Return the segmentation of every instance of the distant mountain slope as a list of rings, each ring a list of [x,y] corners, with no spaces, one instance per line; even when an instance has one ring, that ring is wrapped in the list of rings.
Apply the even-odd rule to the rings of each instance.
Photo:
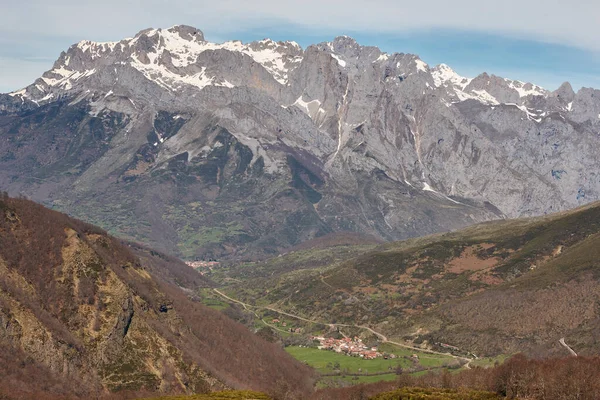
[[[157,251],[137,243],[124,241],[123,243],[135,256],[139,258],[145,268],[147,268],[152,275],[184,289],[193,290],[200,288],[213,286],[212,282],[182,261],[176,258]]]
[[[290,396],[303,396],[312,391],[311,371],[277,347],[264,341],[220,313],[194,302],[179,288],[152,274],[154,261],[167,270],[174,261],[164,258],[152,261],[152,253],[138,258],[125,246],[102,230],[26,200],[2,198],[0,202],[0,347],[16,368],[0,385],[0,397],[11,398],[35,397],[43,391],[48,398],[82,398],[113,393],[162,393],[203,392],[226,388],[248,388],[273,393],[286,390]],[[204,278],[199,278],[194,284],[208,284]],[[47,374],[39,380],[32,374]]]
[[[321,321],[367,325],[390,337],[422,343],[447,351],[440,342],[461,348],[461,353],[472,352],[479,355],[507,354],[522,351],[568,355],[566,348],[558,342],[563,337],[578,354],[597,354],[600,349],[598,330],[600,321],[600,202],[585,207],[544,217],[483,223],[455,232],[387,244],[331,268],[312,270],[264,279],[257,279],[237,285],[238,297],[247,300],[244,288],[248,286],[252,293],[260,293],[259,287],[267,290],[260,303],[276,304],[280,308]]]
[[[600,145],[597,132],[600,128],[600,91],[586,88],[574,93],[568,82],[552,93],[535,85],[483,73],[472,79],[460,76],[446,65],[431,67],[412,54],[386,54],[375,47],[361,46],[349,36],[303,48],[292,42],[209,43],[195,27],[177,26],[167,29],[148,29],[122,41],[109,43],[79,42],[60,55],[52,69],[23,90],[0,96],[0,186],[99,225],[120,236],[146,243],[157,249],[188,258],[256,259],[279,253],[308,240],[334,232],[354,232],[394,240],[457,229],[478,222],[497,218],[540,215],[572,208],[600,198],[600,168],[596,160]]]

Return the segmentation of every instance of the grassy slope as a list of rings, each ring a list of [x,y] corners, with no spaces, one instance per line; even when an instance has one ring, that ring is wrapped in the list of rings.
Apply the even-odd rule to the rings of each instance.
[[[321,321],[369,324],[392,337],[429,343],[447,342],[482,355],[510,354],[518,350],[561,351],[556,341],[564,334],[585,353],[597,350],[598,309],[594,306],[600,297],[597,284],[600,253],[600,205],[596,203],[572,211],[539,218],[490,222],[470,227],[460,231],[382,245],[357,257],[350,251],[344,255],[351,259],[316,268],[298,270],[269,279],[255,279],[230,287],[231,292],[257,304],[273,304],[280,308]],[[314,251],[316,257],[321,250]]]
[[[387,359],[379,358],[371,360],[366,360],[356,357],[351,357],[330,351],[325,351],[311,348],[291,346],[286,348],[286,351],[299,360],[305,362],[314,368],[319,372],[325,374],[330,374],[334,372],[333,366],[338,362],[340,366],[340,371],[346,371],[349,373],[373,373],[392,372],[398,366],[404,369],[412,368],[414,365],[408,358],[417,351],[406,351],[395,349],[393,354],[397,354],[400,358],[392,359]],[[425,367],[433,368],[440,367],[452,361],[450,357],[431,355],[424,353],[419,353],[419,364]]]

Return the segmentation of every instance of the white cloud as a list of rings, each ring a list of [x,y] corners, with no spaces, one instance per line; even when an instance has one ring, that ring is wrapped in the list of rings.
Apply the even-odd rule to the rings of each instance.
[[[562,0],[511,0],[495,1],[469,0],[437,0],[406,2],[391,0],[349,1],[333,0],[328,1],[318,0],[288,1],[268,0],[245,1],[223,0],[210,2],[185,0],[108,0],[95,2],[76,0],[32,0],[25,2],[0,0],[11,4],[2,7],[0,18],[1,32],[21,32],[73,36],[98,40],[117,39],[149,26],[163,27],[181,23],[192,25],[210,34],[219,35],[242,30],[264,27],[265,23],[291,23],[306,27],[338,33],[343,31],[396,32],[417,29],[442,28],[484,31],[490,33],[499,33],[596,50],[600,50],[598,15],[600,15],[600,2],[593,0],[575,0],[568,5]]]

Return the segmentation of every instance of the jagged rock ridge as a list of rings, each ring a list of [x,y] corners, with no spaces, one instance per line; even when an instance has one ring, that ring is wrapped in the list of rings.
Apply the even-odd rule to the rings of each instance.
[[[52,69],[25,89],[0,97],[0,135],[6,138],[0,145],[1,185],[95,222],[119,234],[141,240],[184,257],[258,256],[277,252],[308,239],[335,231],[357,231],[390,240],[446,230],[493,218],[537,215],[570,208],[598,198],[600,180],[596,161],[600,108],[598,91],[584,88],[576,94],[567,83],[553,93],[537,86],[484,73],[473,79],[461,77],[445,64],[431,68],[415,55],[382,53],[378,48],[361,46],[349,36],[301,49],[295,42],[209,43],[196,28],[178,26],[168,29],[150,29],[116,43],[80,42],[61,55]]]

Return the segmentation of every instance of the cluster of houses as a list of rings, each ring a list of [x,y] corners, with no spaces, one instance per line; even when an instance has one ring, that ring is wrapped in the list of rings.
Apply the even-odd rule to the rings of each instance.
[[[185,263],[190,267],[196,270],[201,274],[212,271],[212,270],[220,265],[220,263],[216,261],[189,261]]]
[[[290,327],[289,330],[290,333],[302,334],[304,332],[303,328],[297,327]],[[281,321],[278,319],[272,319],[271,323],[279,325],[283,327],[287,327],[287,323],[285,321]]]
[[[387,359],[390,358],[396,358],[397,356],[393,354],[380,353],[376,347],[369,347],[364,344],[361,339],[357,337],[351,338],[345,338],[339,339],[320,337],[312,337],[313,340],[319,341],[318,349],[323,350],[327,350],[345,354],[349,356],[359,357],[365,359],[374,359],[380,357]]]
[[[439,343],[439,346],[443,348],[452,350],[456,351],[460,351],[460,349],[458,347],[454,346],[444,343]]]

